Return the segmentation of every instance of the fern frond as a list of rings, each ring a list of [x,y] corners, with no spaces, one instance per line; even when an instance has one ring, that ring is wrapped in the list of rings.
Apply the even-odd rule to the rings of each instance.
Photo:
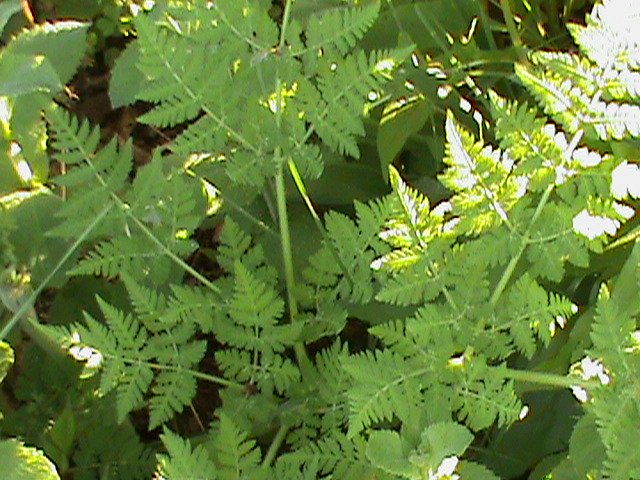
[[[304,111],[308,121],[312,122],[319,136],[331,148],[359,159],[359,151],[356,138],[364,135],[364,128],[361,117],[370,91],[379,91],[388,79],[388,72],[396,68],[411,52],[406,50],[372,52],[368,59],[364,52],[358,52],[339,60],[325,59],[317,87],[307,82],[302,83],[297,97],[294,97],[294,102],[301,101],[300,110]]]
[[[343,367],[349,356],[348,347],[345,343],[342,347],[337,340],[331,347],[320,352],[315,358],[318,375],[318,393],[316,397],[325,413],[322,419],[321,432],[328,432],[344,425],[348,417],[348,413],[346,392],[350,382],[350,377]]]
[[[182,371],[163,371],[157,375],[152,390],[153,396],[150,401],[149,428],[152,429],[164,424],[173,418],[176,413],[182,412],[185,406],[189,406],[196,394],[197,383],[194,377],[186,374]],[[202,350],[199,360],[205,354]],[[185,366],[184,364],[178,363],[177,366]],[[186,364],[187,367],[194,364]]]
[[[151,332],[156,332],[159,328],[154,328],[154,324],[158,321],[163,311],[165,310],[167,301],[163,294],[139,284],[128,275],[120,271],[119,275],[125,286],[135,312],[139,320],[150,329]]]
[[[259,280],[273,287],[277,282],[277,275],[275,269],[266,263],[266,259],[263,247],[259,244],[254,244],[251,237],[244,232],[237,223],[228,217],[225,221],[216,258],[219,264],[225,271],[230,273],[235,270],[235,266],[238,261]]]
[[[428,198],[406,184],[394,167],[390,165],[389,172],[390,180],[394,193],[390,198],[384,230],[378,234],[381,240],[393,248],[391,252],[376,259],[370,266],[374,269],[382,269],[395,273],[405,271],[419,262],[426,255],[431,257],[431,261],[422,261],[422,266],[414,269],[428,271],[430,266],[438,254],[434,253],[427,253],[428,249],[434,250],[432,241],[437,237],[445,238],[450,235],[445,230],[443,212],[436,210],[431,210]],[[446,248],[438,246],[434,249],[440,252]],[[425,277],[425,283],[430,282]]]
[[[463,130],[455,121],[453,115],[449,112],[445,127],[447,140],[446,155],[444,161],[449,167],[439,178],[445,186],[455,192],[451,200],[454,216],[464,212],[456,229],[467,232],[480,233],[509,220],[508,213],[524,194],[516,176],[511,176],[511,162],[503,153],[475,140],[471,134]]]
[[[228,174],[237,180],[254,185],[261,185],[272,170],[265,158],[271,158],[276,135],[265,131],[273,122],[272,111],[259,104],[259,98],[253,87],[264,82],[252,67],[254,54],[261,50],[268,51],[276,42],[277,32],[263,5],[245,1],[243,9],[236,4],[212,5],[211,9],[200,7],[185,16],[183,11],[170,22],[154,22],[142,15],[136,17],[140,55],[139,67],[146,80],[138,98],[155,103],[155,108],[141,117],[141,121],[160,126],[189,122],[189,126],[175,139],[171,149],[179,155],[187,156],[196,153],[214,153],[229,163]],[[256,121],[246,123],[247,114]]]
[[[577,312],[577,307],[567,299],[553,293],[549,293],[533,280],[529,274],[525,274],[516,281],[511,289],[505,293],[505,299],[498,309],[498,315],[503,318],[513,338],[516,348],[530,359],[537,349],[534,338],[534,334],[542,341],[544,345],[548,345],[557,328],[560,328],[566,324],[570,316]]]
[[[612,301],[601,301],[598,305],[597,312],[592,325],[591,336],[593,343],[592,353],[596,356],[602,358],[608,368],[624,377],[635,376],[634,360],[625,349],[629,349],[630,338],[636,327],[636,320],[624,312],[625,307]]]
[[[162,321],[171,324],[179,322],[193,322],[198,325],[201,331],[205,333],[211,332],[215,321],[219,318],[221,318],[222,312],[220,305],[224,301],[212,293],[210,289],[177,285],[171,285],[172,296],[168,300],[167,306],[162,315]]]
[[[115,389],[117,393],[116,405],[119,421],[123,420],[129,412],[140,407],[146,394],[151,391],[150,428],[154,428],[171,419],[173,415],[182,411],[185,405],[189,405],[196,392],[196,379],[188,372],[198,364],[205,354],[206,342],[193,340],[196,324],[163,321],[166,305],[163,297],[137,283],[129,277],[125,277],[126,286],[138,316],[127,315],[99,298],[98,302],[106,321],[106,327],[85,313],[86,325],[76,325],[80,341],[98,352],[102,359],[102,370],[100,388],[103,395]]]
[[[158,261],[158,254],[148,240],[139,236],[134,237],[118,236],[100,243],[68,273],[72,275],[99,275],[109,279],[117,277],[119,273],[124,272],[130,273],[137,272],[143,272],[151,267],[153,263]],[[158,268],[161,264],[157,263],[152,267],[158,272]],[[157,277],[162,278],[162,275],[153,275]]]
[[[195,249],[196,243],[189,237],[201,219],[197,212],[203,205],[199,204],[201,193],[196,193],[194,184],[189,185],[186,180],[177,174],[166,180],[161,169],[161,159],[157,158],[139,171],[130,191],[125,196],[126,206],[118,200],[119,205],[128,212],[126,216],[122,211],[122,223],[119,228],[110,232],[110,238],[98,244],[93,251],[89,252],[70,273],[74,275],[100,275],[113,279],[119,272],[124,272],[133,278],[159,284],[166,282],[175,267],[175,259],[169,257],[167,251],[178,257],[186,257]],[[140,224],[144,225],[145,231],[141,230]]]
[[[335,478],[347,480],[358,480],[371,477],[377,470],[367,458],[365,453],[366,445],[362,439],[358,437],[351,439],[343,434],[335,432],[315,443],[310,443],[305,447],[283,457],[282,462],[287,463],[299,462],[304,465],[314,464],[322,475],[331,475]]]
[[[640,57],[637,47],[636,26],[640,16],[640,10],[636,2],[627,0],[605,0],[595,5],[591,13],[587,15],[587,25],[569,24],[568,29],[584,53],[594,62],[602,68],[630,66],[636,68],[640,66]]]
[[[380,208],[388,214],[390,210],[388,204],[371,208],[362,204],[356,204],[359,222],[355,223],[346,216],[337,212],[328,212],[325,216],[325,225],[328,237],[334,247],[324,244],[319,251],[309,259],[309,267],[304,270],[304,276],[308,283],[315,288],[330,289],[336,299],[364,303],[371,299],[374,293],[373,282],[373,277],[370,266],[376,255],[385,250],[384,245],[377,237],[384,220],[383,215],[375,208]]]
[[[115,138],[97,152],[100,133],[98,128],[91,129],[87,120],[81,123],[73,116],[59,107],[48,108],[45,114],[50,127],[51,146],[54,150],[54,158],[60,161],[74,166],[69,175],[54,177],[53,181],[65,186],[84,187],[67,199],[62,208],[56,215],[61,218],[61,224],[49,231],[49,235],[71,238],[75,238],[80,231],[103,210],[105,205],[113,203],[115,194],[121,191],[128,181],[128,176],[132,167],[133,153],[132,143],[128,142],[120,148]],[[115,210],[103,220],[103,226],[95,231],[94,235],[98,236],[105,230],[121,228],[123,221],[122,214]]]
[[[123,420],[129,412],[142,406],[143,398],[153,379],[153,372],[148,363],[150,358],[144,348],[148,338],[148,332],[130,315],[125,315],[98,297],[98,302],[109,329],[108,331],[89,315],[85,312],[86,327],[79,326],[78,330],[82,341],[99,351],[103,357],[104,366],[101,378],[101,390],[103,395],[116,388],[118,398],[117,409],[119,422]]]
[[[522,410],[522,404],[515,394],[513,382],[505,382],[501,376],[493,372],[479,357],[470,361],[465,368],[463,375],[456,387],[456,394],[452,400],[452,407],[457,413],[458,418],[463,421],[474,431],[479,431],[497,422],[498,426],[509,425],[517,420]]]
[[[219,480],[239,480],[245,478],[252,478],[257,472],[261,458],[261,453],[254,440],[250,440],[246,432],[242,431],[228,415],[222,414],[212,439],[212,445],[214,448],[214,460],[219,473]]]
[[[441,294],[446,280],[436,272],[430,270],[432,256],[425,254],[418,256],[413,252],[402,248],[380,258],[391,268],[400,270],[394,276],[386,280],[375,298],[379,301],[391,304],[404,306],[415,305],[434,300]]]
[[[386,420],[391,420],[396,416],[400,418],[406,417],[409,410],[420,407],[422,401],[421,390],[425,385],[425,376],[433,367],[408,361],[390,350],[366,352],[350,358],[344,367],[353,378],[354,383],[348,393],[350,408],[348,436],[352,438],[365,428],[372,424]]]
[[[284,311],[284,303],[274,290],[253,276],[248,269],[238,261],[235,265],[235,294],[234,299],[229,306],[229,317],[238,325],[251,328],[262,328],[266,329],[277,324]],[[281,351],[282,345],[272,345],[274,351]]]
[[[306,31],[307,39],[306,44],[309,51],[314,53],[323,48],[334,45],[342,55],[346,54],[350,49],[354,48],[357,42],[373,24],[377,18],[381,4],[377,0],[363,7],[347,8],[337,8],[326,10],[321,14],[312,16],[310,20]]]
[[[196,480],[219,480],[218,471],[216,467],[203,446],[199,445],[194,448],[192,448],[188,440],[185,440],[164,426],[163,433],[160,437],[166,449],[167,454],[161,454],[157,456],[156,476],[168,480],[180,480],[188,478]]]
[[[373,327],[369,329],[370,333],[379,338],[397,354],[407,358],[420,357],[423,362],[432,364],[445,363],[463,346],[454,340],[454,336],[461,333],[464,329],[457,318],[451,316],[446,307],[435,303],[426,303],[411,317],[403,321],[398,320]]]
[[[263,390],[271,390],[275,387],[280,392],[286,390],[299,376],[299,371],[289,360],[281,357],[285,349],[293,345],[303,325],[299,323],[278,325],[283,313],[284,304],[273,288],[260,280],[240,262],[236,260],[234,276],[234,296],[225,309],[227,316],[213,325],[213,330],[218,340],[232,348],[217,352],[216,357],[227,375],[239,381],[251,381],[257,383]]]
[[[527,88],[544,106],[545,112],[557,119],[569,132],[574,133],[581,129],[585,129],[601,140],[621,139],[627,136],[636,137],[640,136],[640,106],[629,103],[610,102],[599,99],[601,92],[597,91],[591,95],[581,89],[579,85],[574,85],[574,78],[566,78],[546,66],[544,57],[534,55],[531,61],[538,62],[532,69],[516,64],[516,72],[519,78]]]
[[[521,105],[517,102],[508,102],[493,92],[490,92],[492,112],[495,123],[496,137],[500,139],[500,145],[512,164],[509,169],[513,175],[521,176],[523,188],[531,187],[533,191],[541,191],[554,182],[556,177],[555,168],[565,162],[564,152],[567,144],[563,136],[556,136],[556,128],[544,118],[537,116],[537,110],[529,107],[526,103]]]
[[[205,58],[207,50],[203,48],[195,49],[188,36],[181,36],[167,28],[157,28],[143,14],[136,17],[138,37],[137,44],[141,54],[137,67],[145,78],[145,88],[140,91],[138,99],[159,104],[156,108],[140,117],[140,121],[163,127],[171,126],[194,119],[202,109],[204,87],[212,87],[211,82],[218,77],[207,75]],[[182,55],[175,55],[174,52],[186,52]],[[202,57],[194,59],[194,55]]]
[[[635,393],[628,385],[620,384],[600,386],[594,393],[593,404],[590,406],[596,417],[596,425],[606,451],[603,472],[608,478],[614,478],[622,480],[624,478],[639,478],[635,476],[640,472],[640,457],[633,443],[628,443],[640,426],[639,418],[640,410],[640,403],[637,396],[637,384]]]

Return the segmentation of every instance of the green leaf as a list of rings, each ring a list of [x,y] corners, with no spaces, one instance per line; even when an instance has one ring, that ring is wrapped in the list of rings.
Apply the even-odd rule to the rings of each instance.
[[[309,50],[314,51],[333,44],[343,54],[350,50],[372,25],[377,17],[380,7],[380,1],[375,1],[361,8],[338,8],[326,10],[319,15],[313,15],[309,22],[307,33],[307,43]],[[328,30],[331,34],[327,35]]]
[[[402,476],[406,478],[419,478],[420,474],[420,470],[409,462],[408,456],[404,451],[401,438],[397,432],[388,430],[372,431],[368,441],[366,453],[367,457],[374,465],[388,473]]]
[[[585,478],[591,473],[598,471],[606,457],[605,447],[599,437],[596,424],[596,420],[594,416],[590,414],[585,414],[578,421],[574,427],[569,446],[569,459],[580,478]]]
[[[12,40],[2,53],[2,61],[15,55],[24,55],[36,58],[43,57],[49,62],[61,84],[65,84],[70,81],[78,68],[87,48],[86,35],[90,24],[73,21],[61,21],[59,22],[42,24],[25,31]]]
[[[0,95],[12,96],[16,96],[28,94],[35,92],[45,92],[56,93],[62,89],[62,84],[56,71],[48,59],[42,55],[33,55],[12,53],[6,54],[0,56]]]
[[[490,470],[484,466],[480,464],[474,462],[466,461],[461,461],[458,466],[457,471],[460,475],[460,479],[479,480],[500,480],[500,478]]]
[[[14,355],[13,350],[9,344],[3,341],[0,341],[0,383],[3,381],[14,362]]]
[[[410,99],[406,99],[387,105],[384,110],[378,130],[377,141],[377,147],[383,176],[387,179],[388,175],[388,167],[403,148],[408,138],[422,129],[430,114],[430,111],[426,104],[425,98],[419,97],[415,97]]]
[[[21,0],[6,0],[0,4],[0,35],[4,30],[11,17],[21,10]]]
[[[217,430],[213,438],[213,444],[215,448],[215,460],[219,470],[219,476],[220,480],[240,480],[246,478],[251,478],[251,474],[257,470],[261,457],[261,453],[254,440],[250,440],[245,432],[238,428],[234,421],[228,415],[223,414],[220,419]]]
[[[15,480],[60,480],[56,467],[41,451],[35,448],[25,446],[23,443],[13,439],[0,441],[0,478]]]
[[[421,442],[418,448],[420,460],[414,460],[415,463],[429,467],[435,471],[445,458],[451,456],[461,456],[472,442],[474,438],[470,431],[462,425],[452,422],[443,422],[429,425],[421,435]]]
[[[135,103],[137,95],[144,84],[144,77],[136,67],[139,61],[140,53],[137,43],[131,43],[117,59],[111,73],[111,80],[109,84],[109,95],[112,107],[114,109]]]

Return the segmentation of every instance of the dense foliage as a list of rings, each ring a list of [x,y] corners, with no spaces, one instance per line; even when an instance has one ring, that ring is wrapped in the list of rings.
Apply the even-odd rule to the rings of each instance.
[[[635,33],[640,8],[633,0],[604,0],[595,4],[583,23],[570,20],[588,7],[583,2],[449,1],[298,1],[233,0],[129,3],[97,1],[72,9],[69,2],[47,2],[28,28],[12,26],[25,3],[0,2],[0,24],[8,38],[0,54],[0,107],[3,132],[0,165],[0,295],[3,307],[0,340],[0,478],[20,479],[273,479],[640,479],[640,334],[638,329],[640,265],[636,211],[640,180],[637,156],[640,133],[640,61]],[[110,106],[135,115],[135,122],[163,140],[142,146],[132,133],[113,135],[78,112],[73,93],[75,75],[98,57],[109,74]],[[105,53],[112,37],[125,39],[116,61]]]

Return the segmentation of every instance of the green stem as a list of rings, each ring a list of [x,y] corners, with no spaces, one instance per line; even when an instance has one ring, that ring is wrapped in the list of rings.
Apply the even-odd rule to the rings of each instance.
[[[537,220],[547,202],[554,187],[554,185],[549,185],[545,191],[535,211],[528,229],[523,236],[521,242],[520,247],[516,255],[511,260],[505,269],[494,291],[490,300],[491,305],[495,306],[511,278],[515,270],[516,266],[523,254],[530,241],[529,234],[531,228]]]
[[[0,340],[5,338],[20,319],[33,305],[38,296],[57,272],[58,272],[80,245],[104,218],[113,206],[112,202],[104,208],[85,229],[72,245],[67,250],[63,256],[54,268],[41,283],[21,305],[8,322],[0,331]]]
[[[526,248],[531,243],[530,234],[531,230],[537,221],[548,201],[555,187],[555,184],[550,184],[543,194],[539,203],[525,232],[522,237],[520,247],[516,255],[511,260],[507,266],[494,291],[490,300],[490,305],[495,306],[512,276],[516,266]],[[579,129],[574,135],[564,155],[567,161],[571,158],[584,132]]]
[[[284,267],[286,289],[289,308],[290,321],[294,322],[298,314],[297,302],[294,294],[295,282],[292,247],[288,219],[284,173],[284,164],[282,160],[278,157],[278,170],[276,176],[276,195],[279,223],[281,238],[281,244]],[[297,342],[294,348],[299,365],[307,364],[309,361],[303,345]],[[279,150],[275,153],[279,157],[281,152]]]
[[[516,25],[514,21],[514,17],[508,0],[500,0],[500,5],[510,38],[511,38],[512,43],[516,49],[521,60],[526,60],[526,55],[523,48],[523,43],[518,31]]]
[[[532,383],[560,388],[570,388],[576,386],[587,388],[593,388],[601,385],[600,381],[596,379],[587,380],[577,377],[542,372],[519,370],[508,368],[497,370],[499,375],[506,379],[511,379],[519,382]]]
[[[285,162],[280,147],[275,150],[277,170],[275,178],[276,188],[276,200],[281,241],[281,245],[284,267],[290,321],[294,322],[298,314],[298,307],[294,292],[295,288],[295,280],[292,248],[287,209],[284,166]],[[286,0],[281,27],[278,51],[284,47],[287,27],[290,19],[292,0]],[[282,86],[279,71],[276,80],[276,125],[280,130],[282,122]],[[299,342],[294,345],[297,362],[303,372],[309,369],[311,363],[308,357],[303,344]]]
[[[291,10],[292,0],[286,0],[283,15],[280,34],[279,45],[278,49],[280,50],[284,45],[286,36],[286,32],[288,25],[290,17]]]
[[[110,355],[103,355],[107,359],[113,359],[134,365],[143,365],[159,371],[163,370],[168,371],[182,372],[196,378],[227,387],[234,388],[244,388],[242,384],[228,380],[222,377],[207,374],[199,371],[171,365],[167,365],[144,361],[125,357]]]
[[[276,457],[277,453],[285,439],[287,434],[289,430],[289,426],[281,425],[278,431],[274,437],[264,458],[262,464],[262,468],[265,469],[271,465]]]
[[[355,282],[351,274],[342,260],[335,246],[329,237],[321,220],[312,203],[303,180],[294,161],[289,159],[289,170],[299,193],[303,199],[313,219],[315,224],[332,255],[343,272],[352,289],[355,283]]]
[[[134,215],[130,211],[128,207],[114,193],[114,198],[122,204],[122,209],[125,213],[142,231],[159,249],[173,261],[208,288],[214,292],[220,293],[220,289],[214,284],[179,257],[176,255],[168,248]]]

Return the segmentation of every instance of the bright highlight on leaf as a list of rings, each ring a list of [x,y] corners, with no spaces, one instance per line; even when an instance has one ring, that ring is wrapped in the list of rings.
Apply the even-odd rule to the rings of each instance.
[[[623,199],[630,195],[633,198],[640,198],[640,168],[635,164],[631,164],[626,161],[624,161],[614,169],[612,173],[611,192],[616,199]]]
[[[573,218],[573,227],[574,231],[592,240],[606,234],[614,236],[620,226],[620,222],[617,220],[597,215],[592,215],[585,209]]]

